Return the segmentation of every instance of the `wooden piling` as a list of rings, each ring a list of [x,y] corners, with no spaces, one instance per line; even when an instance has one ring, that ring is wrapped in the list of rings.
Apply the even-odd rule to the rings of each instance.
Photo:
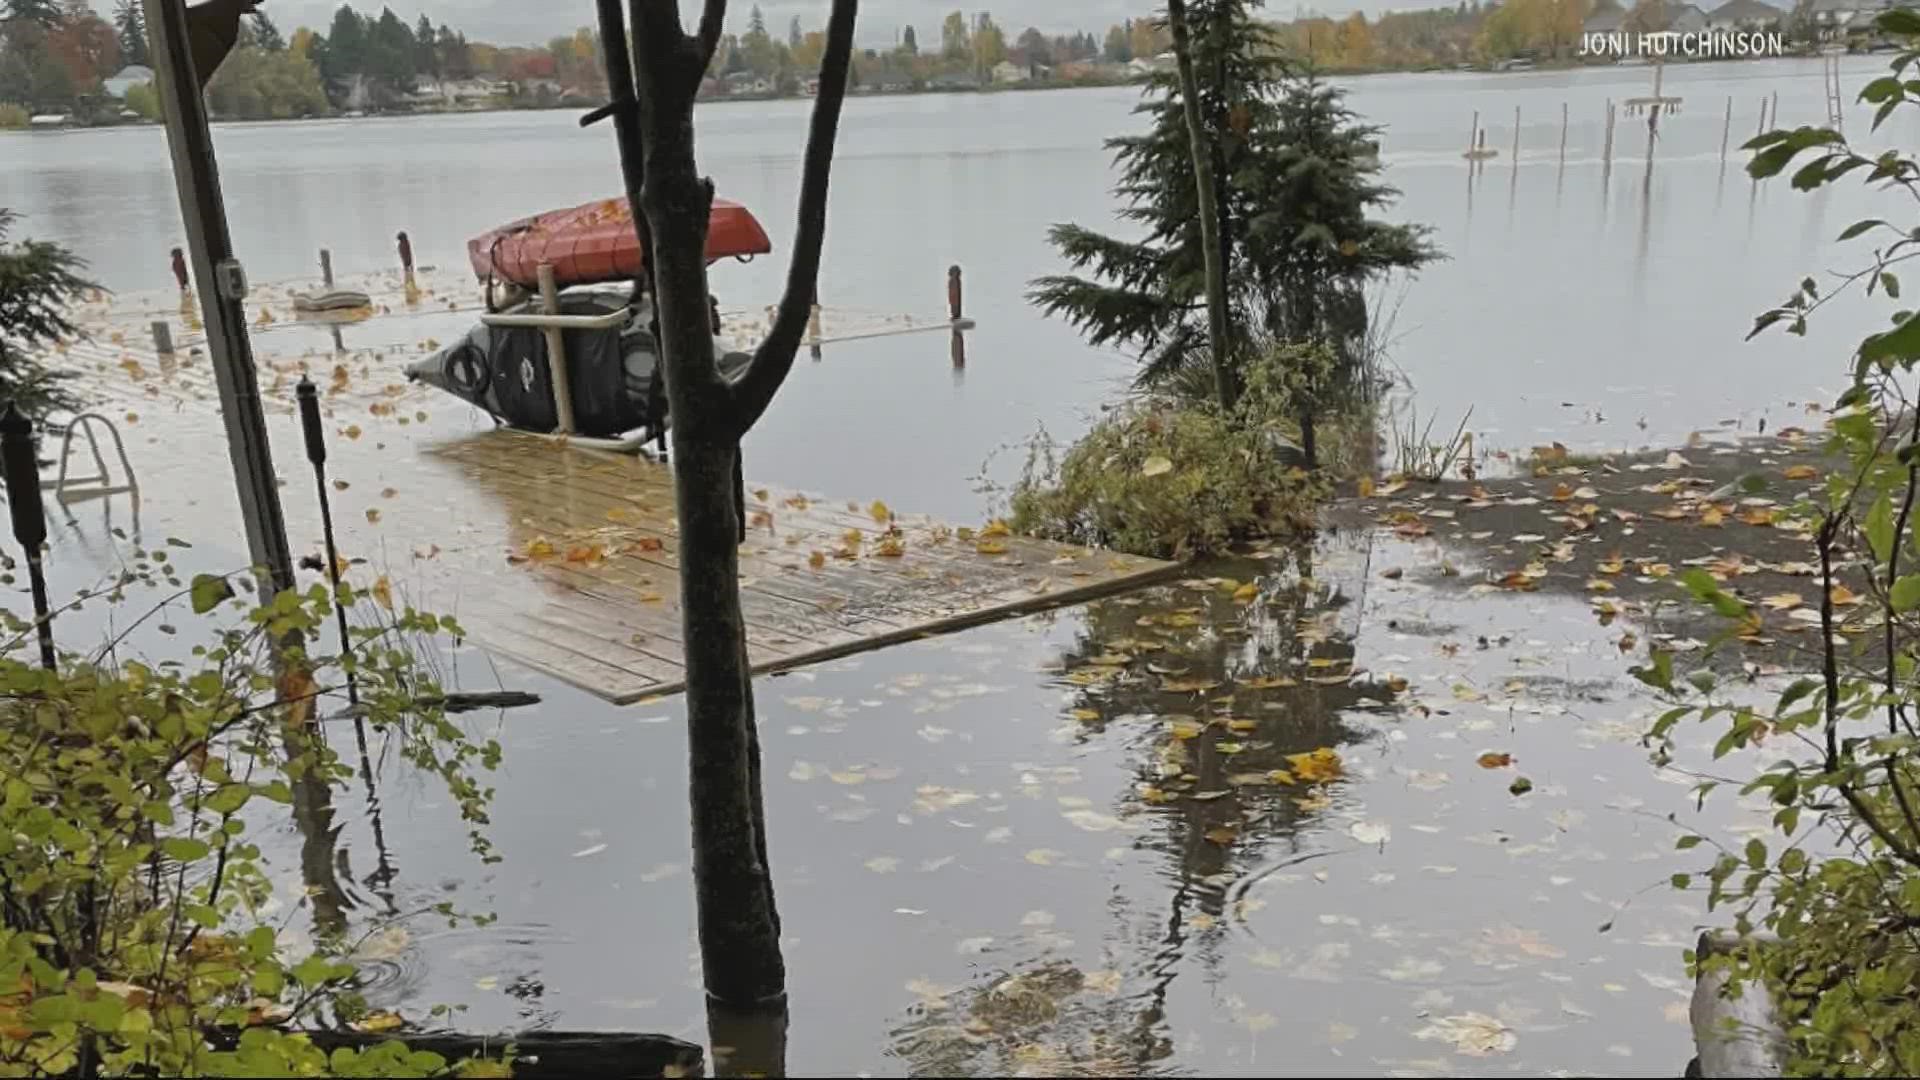
[[[1730,95],[1727,102],[1723,131],[1722,145],[1720,152],[1720,161],[1724,165],[1727,159],[1730,137],[1730,130],[1733,106],[1733,100]]]
[[[1480,142],[1480,128],[1478,122],[1478,111],[1474,110],[1467,149],[1470,157]]]
[[[174,351],[170,324],[164,320],[151,322],[151,331],[155,352],[162,356],[172,355]]]
[[[1569,124],[1569,108],[1567,103],[1563,101],[1562,110],[1562,131],[1559,146],[1558,160],[1560,166],[1564,168]]]
[[[1512,165],[1517,168],[1520,156],[1521,113],[1520,106],[1515,105],[1515,114],[1513,138]]]
[[[548,364],[558,422],[557,432],[563,435],[575,433],[575,426],[568,365],[565,351],[563,331],[557,327],[547,327],[545,333],[548,349]],[[551,264],[543,263],[538,268],[538,282],[543,313],[549,315],[561,315],[555,275]]]
[[[1760,117],[1758,127],[1756,132],[1756,136],[1765,134],[1768,129],[1768,103],[1767,98],[1763,97],[1761,104]]]
[[[328,290],[333,288],[335,281],[330,250],[322,248],[319,253],[320,265],[324,285]]]
[[[1777,90],[1770,95],[1771,106],[1769,112],[1770,122],[1772,126],[1777,128],[1779,126],[1778,115],[1778,97]]]
[[[956,323],[964,319],[964,292],[962,268],[958,264],[950,266],[948,273],[948,300],[951,320]]]
[[[1604,144],[1603,155],[1603,181],[1610,179],[1613,153],[1616,116],[1614,104],[1609,97],[1606,106]]]

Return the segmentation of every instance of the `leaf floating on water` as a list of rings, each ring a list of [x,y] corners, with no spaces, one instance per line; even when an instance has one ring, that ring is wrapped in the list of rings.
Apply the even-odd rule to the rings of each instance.
[[[1512,795],[1521,796],[1529,793],[1534,789],[1531,780],[1525,777],[1517,777],[1510,786],[1509,790]]]
[[[1514,759],[1509,753],[1485,752],[1478,757],[1477,762],[1481,768],[1490,770],[1510,767],[1514,763]]]
[[[375,1012],[352,1024],[354,1029],[363,1033],[376,1034],[395,1031],[405,1027],[405,1022],[399,1015],[389,1012]]]
[[[382,575],[374,583],[369,591],[375,601],[388,610],[393,610],[394,604],[390,580],[386,575]]]
[[[1337,752],[1330,748],[1322,748],[1308,753],[1287,756],[1293,778],[1309,784],[1326,783],[1340,778],[1344,773],[1343,764]]]
[[[1387,823],[1376,821],[1362,821],[1354,824],[1349,830],[1350,835],[1362,844],[1375,845],[1384,845],[1391,837],[1391,828]]]
[[[1808,480],[1817,478],[1819,474],[1818,469],[1810,465],[1801,464],[1790,466],[1782,471],[1782,475],[1788,480]]]
[[[887,504],[879,500],[875,500],[868,509],[869,514],[875,522],[884,525],[892,521],[894,516]]]
[[[1208,830],[1204,833],[1205,840],[1222,847],[1230,846],[1238,839],[1238,830],[1231,826],[1222,825]]]
[[[898,858],[887,856],[868,859],[863,865],[870,871],[877,874],[891,874],[897,869],[899,862]]]
[[[1063,853],[1052,849],[1042,848],[1032,850],[1026,853],[1025,858],[1029,863],[1040,866],[1052,866],[1063,857]]]
[[[1466,1013],[1437,1019],[1415,1033],[1415,1037],[1424,1040],[1450,1042],[1461,1055],[1481,1057],[1512,1051],[1517,1045],[1518,1037],[1512,1030],[1495,1018],[1481,1013]]]

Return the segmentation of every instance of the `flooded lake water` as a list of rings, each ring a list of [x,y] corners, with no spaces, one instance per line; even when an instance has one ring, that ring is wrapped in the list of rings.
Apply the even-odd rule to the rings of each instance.
[[[1675,1073],[1690,1054],[1681,953],[1706,914],[1665,883],[1688,863],[1667,815],[1724,831],[1752,826],[1730,799],[1695,813],[1684,772],[1652,769],[1635,739],[1653,709],[1585,603],[1562,596],[1479,596],[1378,579],[1402,542],[1365,533],[1328,538],[1303,575],[1292,554],[1198,571],[1192,583],[894,649],[760,682],[768,811],[793,1001],[788,1067],[801,1074]],[[1823,122],[1817,62],[1679,67],[1665,81],[1686,107],[1664,123],[1651,181],[1643,186],[1645,130],[1623,118],[1610,179],[1599,160],[1604,102],[1651,92],[1647,68],[1502,76],[1392,76],[1355,80],[1352,105],[1381,125],[1398,218],[1431,223],[1450,257],[1407,287],[1394,352],[1422,411],[1450,428],[1468,408],[1486,446],[1612,448],[1678,440],[1724,421],[1794,416],[1838,381],[1864,311],[1838,304],[1808,338],[1740,342],[1754,315],[1806,273],[1854,264],[1830,239],[1877,200],[1848,186],[1813,197],[1751,184],[1718,154],[1728,96],[1737,145],[1773,93],[1784,124]],[[799,371],[748,447],[750,475],[973,522],[987,509],[972,479],[990,452],[1043,426],[1069,437],[1124,383],[1131,366],[1025,306],[1025,281],[1055,268],[1047,225],[1112,219],[1105,136],[1130,127],[1131,90],[865,100],[850,102],[821,294],[830,306],[936,314],[949,262],[966,266],[977,330],[962,372],[938,336],[839,345]],[[478,869],[431,784],[390,768],[377,812],[343,791],[333,822],[278,826],[288,897],[313,896],[307,931],[454,898],[500,923],[442,935],[423,923],[373,949],[371,995],[382,1005],[465,1004],[462,1026],[648,1030],[701,1040],[680,702],[620,710],[476,654],[461,654],[461,682],[539,690],[547,704],[494,721],[506,751],[492,833],[505,862]],[[257,283],[307,276],[322,245],[345,271],[384,266],[403,227],[426,263],[463,264],[465,237],[533,211],[609,194],[617,180],[610,133],[558,113],[219,127],[216,135],[236,241]],[[0,136],[0,203],[27,214],[26,232],[74,245],[117,290],[165,287],[178,210],[159,131]],[[756,209],[785,248],[806,107],[787,103],[703,110],[701,156],[723,193]],[[748,308],[773,300],[784,267],[778,256],[715,271],[722,302]],[[150,522],[205,541],[180,561],[229,570],[239,557],[190,513],[149,499]],[[68,590],[115,565],[115,555],[55,543],[55,575]],[[1471,175],[1459,154],[1475,109],[1503,156]],[[1514,105],[1522,107],[1522,162],[1509,162]],[[1561,102],[1571,114],[1564,170],[1558,156]],[[1850,87],[1874,65],[1848,60]]]
[[[1643,192],[1645,122],[1621,116],[1610,183],[1601,164],[1605,103],[1651,93],[1650,68],[1509,75],[1392,75],[1352,80],[1351,105],[1384,128],[1386,177],[1406,193],[1392,216],[1431,224],[1450,259],[1424,272],[1403,294],[1393,358],[1417,388],[1421,411],[1450,430],[1470,407],[1483,446],[1523,449],[1548,440],[1599,450],[1671,442],[1725,418],[1756,419],[1834,378],[1864,314],[1843,304],[1827,311],[1807,342],[1779,336],[1741,344],[1756,312],[1785,297],[1804,274],[1851,267],[1831,239],[1880,204],[1851,183],[1811,197],[1776,183],[1757,188],[1718,158],[1726,106],[1732,97],[1734,145],[1757,128],[1761,99],[1776,95],[1783,125],[1825,122],[1817,60],[1672,67],[1664,85],[1684,105],[1663,122],[1650,193]],[[1133,89],[852,100],[837,161],[821,299],[832,306],[929,315],[944,311],[946,266],[967,268],[970,313],[981,319],[962,381],[937,336],[842,348],[802,372],[750,442],[751,471],[774,483],[815,484],[956,516],[977,506],[970,480],[989,449],[1030,435],[1038,424],[1069,437],[1131,367],[1024,304],[1026,282],[1058,267],[1044,233],[1056,221],[1111,222],[1111,169],[1101,139],[1134,126]],[[422,262],[465,266],[465,239],[510,219],[616,192],[619,178],[611,132],[559,112],[217,127],[216,140],[237,249],[256,283],[315,276],[318,248],[329,246],[343,271],[393,266],[394,233],[407,229]],[[108,286],[124,290],[166,286],[180,219],[161,131],[141,130],[0,136],[0,203],[26,214],[25,232],[73,245]],[[715,268],[714,289],[726,305],[756,308],[775,301],[783,276],[807,105],[789,102],[703,108],[699,157],[722,193],[755,209],[776,241],[774,258]],[[1470,185],[1462,150],[1476,110],[1498,157]],[[1862,86],[1880,61],[1848,58],[1845,85]],[[1522,157],[1517,173],[1510,162],[1514,106],[1521,107]],[[1559,166],[1561,104],[1569,106],[1566,167]],[[1883,140],[1917,134],[1904,109]],[[1856,108],[1848,132],[1865,131],[1870,112]]]

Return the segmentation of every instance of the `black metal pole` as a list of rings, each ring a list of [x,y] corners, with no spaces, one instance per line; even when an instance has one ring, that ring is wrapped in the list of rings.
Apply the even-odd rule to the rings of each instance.
[[[42,563],[42,552],[47,535],[32,421],[11,401],[0,416],[0,452],[14,535],[23,548],[26,556],[36,620],[36,628],[43,666],[50,671],[57,669],[57,660],[51,626],[52,617]],[[5,362],[4,345],[0,345],[0,366]]]
[[[297,397],[305,438],[308,459],[314,468],[330,579],[334,594],[333,602],[341,645],[343,662],[347,662],[346,677],[350,706],[358,706],[356,679],[350,665],[351,644],[346,610],[339,600],[341,580],[335,533],[326,478],[327,449],[316,385],[304,375],[297,387]]]
[[[269,591],[276,594],[293,586],[294,572],[267,431],[267,423],[244,307],[248,289],[246,275],[235,255],[224,206],[202,89],[212,71],[196,71],[191,40],[193,29],[186,0],[145,0],[157,86],[165,116],[174,177],[185,226],[186,248],[198,286],[208,352],[215,378],[251,561],[266,577]]]
[[[321,513],[329,579],[334,591],[333,605],[340,639],[350,707],[377,855],[377,871],[367,879],[376,885],[391,909],[392,895],[389,887],[395,875],[386,843],[364,720],[358,708],[357,680],[351,665],[352,650],[347,612],[340,600],[341,573],[326,474],[327,451],[324,428],[316,387],[310,378],[303,377],[296,390],[308,458],[314,469]]]

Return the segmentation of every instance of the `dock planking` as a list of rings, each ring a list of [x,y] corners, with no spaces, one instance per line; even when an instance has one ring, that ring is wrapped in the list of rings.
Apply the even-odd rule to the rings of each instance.
[[[444,396],[404,384],[403,367],[473,318],[433,281],[423,303],[407,305],[392,274],[366,280],[380,313],[342,328],[343,350],[325,339],[334,329],[279,323],[252,336],[290,536],[296,551],[318,549],[319,520],[294,409],[293,388],[304,373],[320,385],[331,432],[329,468],[341,545],[362,588],[379,574],[400,602],[456,617],[477,646],[619,705],[674,695],[685,687],[673,479],[670,467],[649,457],[616,455],[474,423],[478,414]],[[740,548],[741,594],[751,668],[764,675],[1084,601],[1170,579],[1181,570],[1174,564],[960,527],[883,506],[748,483],[748,538]],[[90,406],[121,420],[143,491],[146,518],[188,536],[226,503],[229,472],[210,365],[185,334],[180,354],[161,358],[145,342],[144,309],[117,316],[105,302],[87,314],[88,337],[45,359],[70,373]]]

